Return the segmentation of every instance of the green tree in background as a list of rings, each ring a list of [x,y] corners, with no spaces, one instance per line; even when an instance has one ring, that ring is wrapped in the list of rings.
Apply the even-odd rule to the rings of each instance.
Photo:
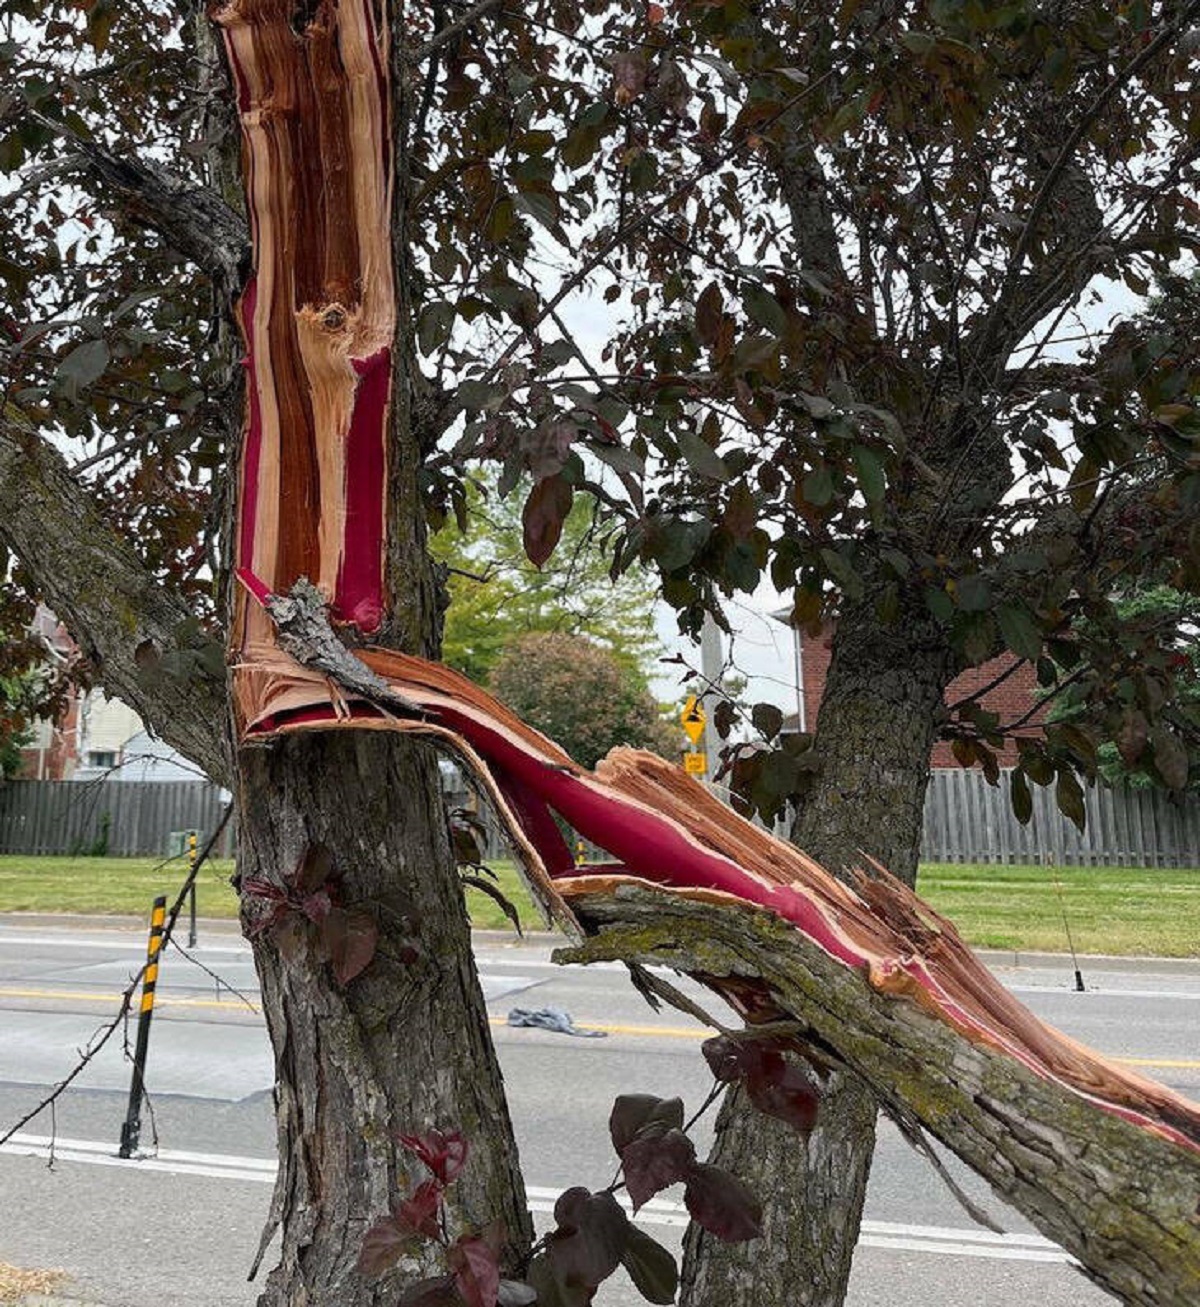
[[[653,624],[654,587],[637,568],[611,581],[601,525],[596,521],[589,497],[577,497],[564,523],[562,538],[550,559],[538,568],[525,552],[521,507],[527,492],[501,497],[491,479],[467,482],[462,531],[448,525],[432,541],[432,552],[446,568],[450,604],[445,617],[443,660],[478,683],[487,684],[500,659],[516,638],[534,632],[590,637],[610,651],[640,691],[646,692],[648,672],[661,649]]]
[[[653,750],[668,758],[682,750],[681,733],[665,720],[637,669],[587,637],[545,631],[514,638],[496,664],[490,682],[495,694],[526,721],[562,745],[576,761],[590,768],[611,749],[621,744]]]

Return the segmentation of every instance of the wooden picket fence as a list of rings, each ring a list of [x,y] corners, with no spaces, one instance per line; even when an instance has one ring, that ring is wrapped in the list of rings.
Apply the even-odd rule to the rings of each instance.
[[[929,862],[1200,867],[1200,796],[1172,797],[1160,791],[1094,788],[1086,791],[1087,826],[1082,834],[1055,809],[1053,791],[1032,787],[1033,819],[1024,827],[1012,815],[1006,774],[994,788],[977,771],[947,770],[934,772],[925,807],[922,859]],[[0,786],[0,852],[55,855],[167,856],[174,832],[196,830],[201,844],[219,821],[225,802],[223,792],[207,782],[13,782]],[[217,854],[231,857],[236,839],[231,822],[221,837]],[[498,832],[488,847],[489,856],[505,856]],[[465,800],[466,796],[447,793],[448,806]]]
[[[18,781],[0,785],[0,852],[51,855],[164,856],[177,851],[170,846],[172,833],[195,830],[201,845],[218,824],[226,803],[224,793],[208,782],[125,782],[101,780],[84,782]],[[223,857],[231,857],[234,844],[232,823],[225,828],[215,853]]]
[[[1200,795],[1172,796],[1161,790],[1094,787],[1085,789],[1086,826],[1082,833],[1056,809],[1053,787],[1031,786],[1033,816],[1024,827],[1012,813],[1008,773],[1002,773],[999,786],[990,786],[979,771],[939,770],[933,773],[924,812],[922,861],[937,862],[1168,867],[1200,867]]]

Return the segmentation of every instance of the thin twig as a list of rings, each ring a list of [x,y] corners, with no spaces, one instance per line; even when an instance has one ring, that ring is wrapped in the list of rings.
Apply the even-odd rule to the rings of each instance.
[[[407,56],[407,61],[411,63],[419,63],[434,53],[490,11],[500,6],[504,0],[481,0],[453,22],[436,32],[432,38]]]

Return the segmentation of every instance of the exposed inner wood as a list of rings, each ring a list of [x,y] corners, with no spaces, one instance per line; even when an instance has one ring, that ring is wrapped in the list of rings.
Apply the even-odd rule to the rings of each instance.
[[[1102,1057],[1039,1021],[981,965],[953,925],[880,867],[853,890],[795,847],[746,821],[671,763],[642,751],[618,748],[591,773],[474,684],[445,666],[372,648],[361,653],[362,661],[425,714],[420,720],[354,715],[372,708],[331,693],[328,680],[279,652],[275,714],[244,724],[249,733],[327,728],[334,724],[436,732],[465,741],[471,766],[484,766],[490,793],[514,779],[541,808],[557,811],[589,840],[612,853],[618,866],[577,869],[553,881],[558,894],[577,895],[612,887],[620,879],[639,879],[712,900],[713,893],[767,908],[800,928],[810,940],[843,966],[864,971],[873,990],[922,1006],[971,1041],[1003,1053],[1039,1075],[1058,1081],[1111,1113],[1131,1117],[1183,1147],[1200,1151],[1200,1108],[1173,1092]],[[554,848],[543,857],[544,825],[525,803],[524,810],[505,803],[501,814],[522,846],[538,849],[538,865],[528,868],[533,884],[545,884],[546,865],[556,865]]]
[[[249,376],[249,403],[239,487],[240,525],[236,561],[279,591],[305,576],[321,588],[335,620],[375,631],[383,613],[384,502],[392,340],[396,316],[390,233],[392,175],[386,25],[378,25],[371,0],[322,0],[301,34],[293,28],[293,7],[282,0],[237,0],[218,12],[237,86],[253,237],[254,274],[240,304]],[[237,598],[233,642],[241,654],[238,676],[253,699],[256,654],[273,646],[272,628],[260,609]]]

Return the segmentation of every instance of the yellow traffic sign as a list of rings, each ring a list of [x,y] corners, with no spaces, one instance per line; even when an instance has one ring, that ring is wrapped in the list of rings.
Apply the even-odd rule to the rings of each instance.
[[[684,756],[684,769],[687,774],[702,776],[706,775],[708,769],[706,752],[686,752]]]
[[[681,722],[685,732],[693,744],[697,744],[704,732],[707,719],[706,712],[695,695],[690,695],[681,713]]]

